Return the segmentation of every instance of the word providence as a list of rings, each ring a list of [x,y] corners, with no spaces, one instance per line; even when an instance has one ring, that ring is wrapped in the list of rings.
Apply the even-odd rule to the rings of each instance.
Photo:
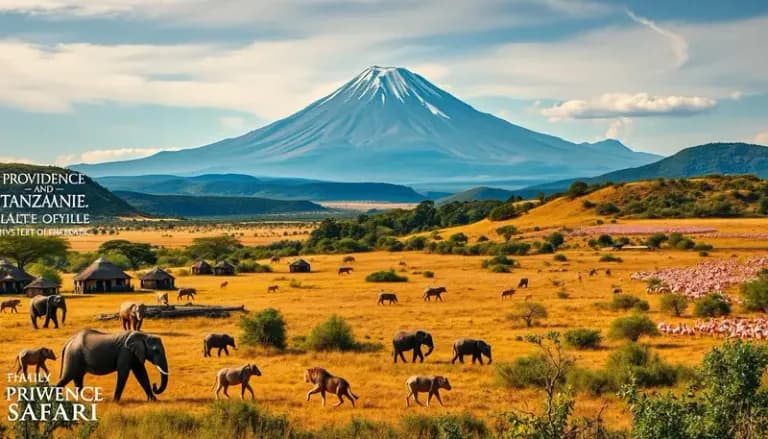
[[[24,421],[97,421],[97,403],[104,401],[101,388],[85,386],[79,389],[72,389],[61,387],[39,386],[22,386],[16,387],[6,387],[5,398],[9,403],[7,420],[11,422]],[[40,376],[8,373],[8,383],[48,383],[48,377],[45,373]]]
[[[36,186],[49,185],[57,186],[64,185],[81,185],[86,184],[85,175],[77,173],[67,173],[63,174],[55,173],[2,173],[2,185],[32,185]]]

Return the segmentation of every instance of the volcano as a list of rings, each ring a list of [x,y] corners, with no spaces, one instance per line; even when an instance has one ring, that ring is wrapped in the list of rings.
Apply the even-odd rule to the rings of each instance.
[[[403,183],[434,181],[487,181],[515,178],[549,179],[598,174],[618,169],[643,165],[657,160],[659,156],[633,151],[617,141],[609,140],[593,143],[573,143],[561,138],[532,131],[475,109],[419,75],[404,68],[372,66],[366,69],[334,92],[288,117],[240,136],[200,147],[159,153],[142,159],[98,164],[81,164],[70,167],[94,177],[157,174],[194,175],[220,173],[235,173],[264,176],[297,177],[342,181],[377,181]]]

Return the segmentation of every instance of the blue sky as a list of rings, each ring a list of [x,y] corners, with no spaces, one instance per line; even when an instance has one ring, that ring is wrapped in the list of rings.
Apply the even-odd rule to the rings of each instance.
[[[395,65],[409,68],[478,108],[525,127],[580,142],[616,137],[634,149],[668,155],[684,147],[714,141],[746,141],[768,144],[768,56],[764,55],[768,33],[768,1],[740,1],[476,0],[258,0],[0,0],[0,159],[61,164],[135,158],[162,150],[193,147],[238,135],[285,116],[322,97],[370,65]]]

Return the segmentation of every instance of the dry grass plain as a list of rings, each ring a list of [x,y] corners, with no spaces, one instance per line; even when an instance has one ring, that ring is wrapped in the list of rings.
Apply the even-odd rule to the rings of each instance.
[[[250,312],[274,306],[281,311],[288,325],[288,338],[307,335],[314,326],[336,313],[349,321],[359,342],[380,342],[384,347],[379,352],[351,353],[272,353],[241,347],[229,357],[203,358],[201,343],[208,332],[227,332],[239,337],[238,315],[225,319],[194,318],[145,321],[143,330],[162,336],[170,362],[170,385],[157,403],[146,403],[138,383],[130,377],[121,405],[108,402],[99,407],[101,415],[118,410],[138,413],[160,408],[197,412],[206,410],[213,398],[214,375],[219,369],[254,362],[264,374],[251,380],[258,404],[272,412],[285,414],[304,428],[346,424],[353,416],[396,423],[406,413],[454,413],[469,411],[492,424],[495,414],[512,408],[537,409],[543,399],[539,391],[507,389],[496,384],[494,366],[450,364],[452,342],[459,337],[483,338],[493,346],[494,363],[510,362],[534,349],[516,336],[582,327],[600,329],[605,336],[612,320],[627,313],[597,308],[596,303],[610,301],[612,285],[620,285],[625,293],[641,296],[651,302],[650,319],[693,323],[691,312],[677,320],[659,312],[659,296],[646,296],[644,283],[630,280],[631,272],[692,265],[703,260],[696,251],[620,251],[623,263],[600,263],[600,254],[585,246],[588,237],[568,237],[567,262],[554,262],[552,255],[533,255],[516,258],[522,266],[508,274],[490,272],[480,267],[484,257],[378,252],[357,254],[352,276],[338,276],[342,255],[308,255],[314,272],[307,274],[289,274],[285,261],[274,265],[274,273],[246,274],[228,278],[229,284],[224,290],[218,286],[225,278],[209,276],[177,277],[177,286],[198,288],[197,303],[210,304],[245,305]],[[49,346],[59,353],[65,340],[81,328],[91,327],[118,332],[118,321],[96,321],[97,314],[115,312],[125,299],[155,303],[154,292],[84,296],[71,296],[72,274],[66,274],[63,279],[69,304],[68,322],[60,329],[31,330],[26,298],[19,314],[0,314],[0,358],[9,370],[16,353],[23,348]],[[596,218],[572,208],[573,203],[558,206],[554,201],[516,220],[500,223],[483,222],[442,232],[443,237],[462,230],[474,240],[482,234],[497,240],[494,229],[504,224],[514,224],[531,237],[562,226],[575,227],[593,224]],[[358,407],[321,408],[319,398],[306,403],[303,370],[318,364],[349,380],[354,392],[360,396]],[[455,389],[442,395],[446,406],[405,408],[405,379],[412,374],[441,374],[449,377]],[[645,340],[668,361],[691,366],[699,363],[707,351],[722,341],[710,338],[662,336]],[[397,330],[424,328],[432,333],[437,347],[423,364],[392,364],[391,337]],[[592,415],[606,402],[605,420],[614,428],[629,428],[629,418],[624,403],[612,396],[597,398],[578,395],[577,414]],[[702,239],[718,247],[710,253],[710,259],[737,257],[743,259],[768,252],[766,241],[748,238]],[[714,225],[719,230],[768,233],[768,221],[747,219],[723,220],[627,221],[621,224]],[[545,305],[550,314],[540,325],[529,329],[505,318],[517,302],[523,301],[526,294]],[[120,233],[119,238],[178,247],[188,244],[198,233],[173,231],[164,241],[157,231]],[[602,349],[594,351],[567,350],[581,367],[600,368],[620,342],[607,340]],[[391,268],[401,270],[400,261],[407,262],[408,283],[378,284],[364,282],[366,274]],[[444,302],[424,302],[421,297],[424,287],[440,284],[448,287]],[[108,398],[113,394],[115,375],[103,377],[86,376],[86,385],[102,386]],[[520,277],[529,277],[531,287],[502,302],[499,291],[515,286]],[[396,291],[401,301],[395,306],[376,306],[376,297],[379,290]],[[76,250],[94,250],[99,243],[72,239]],[[562,300],[551,280],[562,280],[570,297]],[[612,275],[586,276],[587,271],[591,268],[611,268]],[[280,292],[267,294],[267,285],[279,284]],[[60,364],[49,364],[55,378],[59,375]],[[434,280],[413,272],[434,271]],[[159,380],[156,370],[150,369],[152,381]],[[302,283],[300,288],[289,286],[293,279]],[[1,401],[0,412],[6,413],[6,401]],[[748,316],[737,307],[734,314]],[[533,224],[545,227],[533,232]],[[271,240],[284,238],[279,232]],[[568,271],[551,272],[554,267]],[[584,281],[576,280],[580,271]]]

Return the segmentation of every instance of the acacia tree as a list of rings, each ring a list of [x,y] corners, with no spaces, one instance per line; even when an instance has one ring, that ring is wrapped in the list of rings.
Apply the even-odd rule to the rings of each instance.
[[[135,243],[125,240],[112,240],[104,242],[99,248],[97,252],[102,253],[116,252],[126,257],[130,263],[133,270],[139,269],[142,265],[149,264],[153,264],[157,262],[157,257],[150,244],[142,243]]]
[[[212,259],[217,263],[226,255],[234,251],[242,246],[239,240],[232,236],[228,235],[223,235],[215,237],[204,237],[194,239],[188,250],[197,257]]]
[[[0,255],[12,259],[20,269],[24,269],[28,264],[44,257],[54,258],[59,257],[65,257],[70,244],[64,239],[56,236],[27,236],[5,235],[0,237]]]
[[[510,319],[520,319],[524,321],[527,327],[532,327],[536,320],[547,317],[547,312],[545,307],[541,304],[526,301],[518,305],[515,312],[511,313],[508,317]]]

